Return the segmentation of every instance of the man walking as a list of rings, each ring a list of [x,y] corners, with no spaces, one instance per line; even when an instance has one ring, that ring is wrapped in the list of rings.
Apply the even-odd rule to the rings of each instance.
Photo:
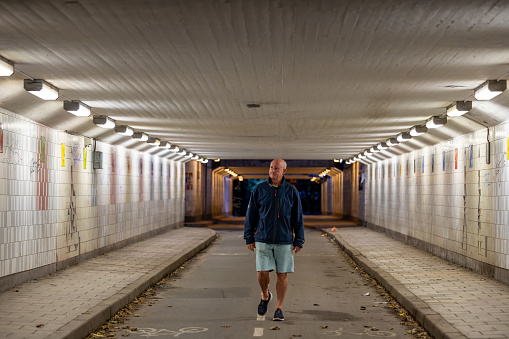
[[[272,298],[272,293],[268,290],[270,279],[269,272],[276,270],[277,279],[276,283],[277,303],[273,319],[279,321],[284,320],[283,305],[287,288],[287,273],[294,271],[293,250],[297,253],[302,249],[304,242],[304,228],[301,201],[296,188],[285,181],[284,176],[287,170],[287,163],[282,159],[276,159],[271,162],[269,172],[269,180],[257,185],[251,194],[246,216],[244,228],[244,237],[246,241],[247,248],[252,251],[256,251],[256,265],[258,281],[262,292],[262,297],[258,307],[258,315],[265,315],[269,303]]]

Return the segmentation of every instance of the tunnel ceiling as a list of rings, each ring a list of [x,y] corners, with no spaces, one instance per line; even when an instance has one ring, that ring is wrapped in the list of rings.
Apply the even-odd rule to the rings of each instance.
[[[95,126],[91,117],[76,117],[63,110],[63,100],[79,100],[92,108],[93,115],[108,115],[119,124],[128,125],[206,158],[245,159],[319,159],[348,158],[415,125],[424,123],[427,118],[445,113],[445,108],[455,101],[474,100],[472,112],[450,120],[447,125],[399,146],[393,147],[377,158],[410,151],[508,120],[509,91],[488,102],[476,102],[472,91],[488,79],[506,79],[509,71],[509,1],[426,1],[315,1],[210,0],[176,1],[125,0],[31,1],[0,1],[0,55],[16,63],[16,71],[12,76],[0,78],[0,107],[56,129],[70,131],[110,143],[155,153],[156,149],[152,146]],[[44,79],[61,90],[57,101],[44,101],[23,90],[23,79]]]

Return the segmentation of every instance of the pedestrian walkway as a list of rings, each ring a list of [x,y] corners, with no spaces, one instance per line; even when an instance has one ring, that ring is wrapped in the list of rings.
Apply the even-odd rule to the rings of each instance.
[[[354,260],[385,287],[423,326],[434,338],[509,338],[509,286],[503,283],[476,273],[433,255],[410,246],[382,234],[363,227],[339,228],[333,232],[330,228],[324,229]]]
[[[215,231],[207,228],[193,228],[183,227],[148,239],[84,262],[46,277],[23,284],[0,294],[0,332],[2,338],[82,338],[99,327],[118,311],[151,285],[157,282],[207,246],[215,239]]]

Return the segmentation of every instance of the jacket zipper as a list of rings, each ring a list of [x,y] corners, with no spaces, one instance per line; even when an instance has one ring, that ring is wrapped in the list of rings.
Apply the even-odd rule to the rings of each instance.
[[[275,220],[273,232],[273,242],[275,245],[276,234],[277,222],[279,218],[279,200],[277,196],[277,189],[274,188],[274,192],[275,192],[274,196],[276,200],[277,204],[276,205],[277,213],[277,218],[275,213]]]

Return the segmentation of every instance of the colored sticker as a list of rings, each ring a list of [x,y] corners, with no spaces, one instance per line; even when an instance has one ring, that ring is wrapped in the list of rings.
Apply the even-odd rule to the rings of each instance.
[[[61,145],[62,161],[62,165],[60,166],[65,167],[65,145],[63,142]]]
[[[424,173],[424,156],[422,156],[422,173]]]
[[[87,149],[85,146],[83,153],[84,159],[83,163],[84,165],[84,169],[86,169],[87,163]]]
[[[507,145],[507,150],[506,155],[507,153],[507,158],[509,161],[509,134],[508,132],[507,142],[506,147]],[[1,144],[1,140],[0,142]]]
[[[46,158],[45,150],[46,146],[46,141],[44,136],[42,136],[40,140],[40,159],[41,163],[44,163]]]
[[[445,171],[446,164],[445,161],[446,156],[445,155],[445,151],[443,151],[443,171]]]
[[[400,162],[399,167],[399,174],[401,178],[402,170],[402,165]]]
[[[472,168],[473,166],[473,145],[470,145],[469,150],[469,167]]]
[[[455,169],[459,168],[458,167],[458,148],[456,148],[455,151]]]
[[[3,125],[4,124],[0,123],[0,153],[3,153]]]

